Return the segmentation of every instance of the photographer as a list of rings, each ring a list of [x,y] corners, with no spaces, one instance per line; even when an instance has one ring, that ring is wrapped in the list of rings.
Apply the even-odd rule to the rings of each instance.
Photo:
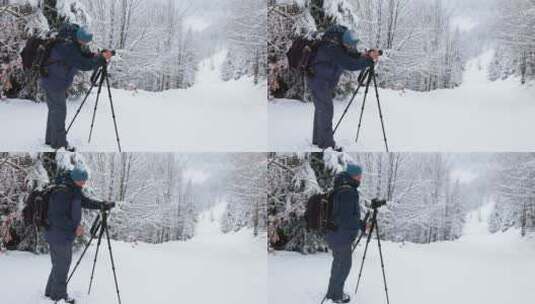
[[[313,72],[307,79],[310,86],[315,108],[313,127],[313,144],[323,149],[331,148],[336,151],[341,151],[342,149],[336,145],[333,136],[333,129],[332,125],[333,115],[333,101],[334,91],[344,70],[355,71],[364,69],[373,65],[379,58],[379,50],[372,50],[365,54],[357,53],[356,47],[359,40],[356,36],[355,32],[343,27],[336,26],[332,29],[329,29],[326,34],[330,31],[337,32],[332,39],[323,39],[311,64]]]
[[[74,148],[68,144],[66,137],[65,123],[66,115],[66,104],[67,90],[71,85],[76,74],[79,70],[86,71],[93,70],[105,64],[112,56],[112,51],[104,51],[99,54],[93,54],[86,49],[86,45],[92,41],[93,34],[87,32],[84,27],[79,27],[75,25],[65,24],[63,31],[71,31],[68,38],[56,44],[51,50],[49,58],[46,60],[45,65],[47,71],[46,76],[41,77],[41,86],[45,89],[48,109],[48,114],[46,132],[45,143],[55,149],[64,148],[69,151],[74,151]],[[71,26],[73,29],[64,29]]]
[[[69,297],[67,293],[67,277],[71,262],[72,256],[72,248],[75,238],[84,235],[84,230],[81,224],[81,208],[92,209],[109,210],[115,206],[116,203],[93,200],[84,195],[82,191],[88,178],[88,173],[84,170],[79,168],[75,168],[67,174],[60,176],[53,191],[51,193],[49,198],[48,221],[48,227],[45,232],[45,240],[49,243],[52,265],[52,269],[48,279],[45,292],[45,296],[55,301],[63,300],[67,303],[74,304],[75,300]]]
[[[329,222],[334,224],[333,229],[326,234],[326,240],[333,255],[333,260],[332,264],[328,290],[326,298],[331,300],[335,303],[349,303],[350,297],[344,293],[344,285],[351,268],[352,262],[352,244],[356,238],[360,230],[364,230],[364,224],[360,219],[360,209],[358,188],[362,179],[362,169],[359,165],[348,164],[345,172],[338,174],[335,178],[334,187],[332,212]]]

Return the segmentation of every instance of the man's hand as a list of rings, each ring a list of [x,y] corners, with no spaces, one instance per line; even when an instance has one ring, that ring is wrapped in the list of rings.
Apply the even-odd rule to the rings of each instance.
[[[366,223],[365,228],[365,234],[369,234],[371,230],[372,226],[372,224],[370,223]]]
[[[362,226],[362,234],[367,235],[368,235],[371,229],[372,224],[368,222],[364,223],[363,221]]]
[[[375,62],[377,62],[380,56],[379,50],[375,49],[373,49],[368,52],[369,57]]]
[[[82,234],[83,236],[85,232],[84,228],[80,225],[76,228],[75,235],[78,237],[82,236]]]
[[[107,50],[106,50],[101,53],[102,55],[106,60],[107,61],[109,61],[113,55],[113,53],[111,51]]]

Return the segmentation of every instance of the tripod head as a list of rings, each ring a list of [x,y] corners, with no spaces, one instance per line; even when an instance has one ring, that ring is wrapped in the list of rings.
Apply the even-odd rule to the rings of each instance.
[[[98,85],[98,81],[103,78],[100,77],[103,76],[107,77],[107,71],[108,61],[104,60],[104,64],[96,68],[93,72],[91,78],[90,76],[91,81],[94,85]],[[105,52],[110,52],[114,57],[116,54],[116,50],[100,49],[99,52],[101,54]]]
[[[90,81],[93,86],[99,86],[102,81],[106,78],[108,77],[107,68],[108,63],[106,61],[104,64],[96,68],[93,72],[90,78]]]
[[[387,200],[375,198],[370,201],[365,201],[365,206],[370,209],[368,209],[362,222],[365,223],[373,222],[377,220],[378,211],[381,207],[387,205]]]
[[[98,232],[99,232],[101,227],[108,227],[107,222],[109,214],[109,210],[101,208],[94,220],[89,231],[90,231],[90,235],[96,237]]]
[[[387,201],[383,199],[373,198],[370,203],[370,207],[375,210],[381,207],[386,205],[387,203]]]

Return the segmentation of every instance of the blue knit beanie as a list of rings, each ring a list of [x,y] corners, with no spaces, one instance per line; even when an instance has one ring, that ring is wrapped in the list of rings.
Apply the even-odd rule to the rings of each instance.
[[[70,175],[72,180],[76,182],[79,181],[87,181],[88,179],[88,175],[87,171],[82,168],[76,167],[75,168],[71,170]]]
[[[349,163],[346,168],[346,172],[351,176],[357,176],[362,175],[363,170],[362,169],[360,166],[353,164]]]
[[[349,30],[345,31],[342,37],[342,41],[343,43],[352,47],[356,47],[357,45],[360,41],[357,37],[356,33],[352,30]]]
[[[76,33],[76,38],[80,41],[87,43],[91,42],[93,38],[93,34],[89,33],[86,27],[79,27],[79,28]]]

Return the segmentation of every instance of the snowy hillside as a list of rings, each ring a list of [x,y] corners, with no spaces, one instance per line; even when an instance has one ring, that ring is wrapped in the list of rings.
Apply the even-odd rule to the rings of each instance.
[[[196,84],[188,89],[175,89],[156,93],[144,91],[135,92],[116,89],[112,90],[113,97],[122,147],[124,151],[266,151],[267,118],[266,101],[266,88],[262,85],[254,85],[250,78],[243,78],[226,82],[220,79],[220,68],[225,57],[225,52],[220,52],[213,57],[201,62]],[[8,100],[0,100],[0,119],[2,126],[0,130],[0,150],[5,151],[46,151],[50,150],[44,143],[44,135],[47,113],[46,103],[38,104],[25,100]],[[106,91],[101,94],[92,142],[87,142],[96,95],[95,89],[81,112],[67,140],[81,151],[117,151],[115,136],[109,103]],[[67,123],[69,123],[82,100],[68,103]]]
[[[250,299],[254,297],[256,303],[266,303],[267,286],[266,281],[267,272],[265,238],[252,238],[252,232],[247,230],[231,234],[221,234],[219,226],[218,216],[211,215],[221,213],[223,206],[217,206],[214,211],[209,211],[201,215],[198,228],[199,236],[187,242],[170,242],[158,245],[139,243],[112,242],[120,290],[123,303],[137,304],[148,303],[219,303],[224,304],[251,303]],[[17,303],[21,304],[50,303],[42,295],[50,267],[50,257],[46,255],[36,255],[20,252],[10,252],[0,255],[0,282],[2,303]],[[87,295],[87,290],[95,246],[92,246],[69,286],[70,295],[77,298],[79,304],[103,304],[116,303],[116,295],[106,247],[101,248],[91,295]],[[79,257],[80,251],[74,254],[73,261]]]
[[[492,82],[488,80],[486,67],[492,58],[492,52],[487,52],[467,63],[463,84],[455,89],[443,89],[425,93],[410,91],[379,90],[388,141],[392,151],[530,151],[535,149],[535,137],[531,136],[533,128],[533,118],[535,114],[535,86],[521,86],[516,78]],[[304,103],[294,100],[279,99],[269,102],[269,145],[271,150],[280,151],[297,151],[314,149],[311,143],[313,115],[314,108],[312,103]],[[334,139],[347,150],[356,151],[385,151],[375,96],[371,91],[367,101],[358,146],[354,143],[363,96],[360,92]],[[348,96],[346,100],[335,102],[334,124],[338,121],[349,100]]]
[[[386,273],[391,303],[433,304],[470,303],[500,304],[505,303],[529,303],[535,296],[535,291],[532,287],[532,283],[535,279],[535,244],[532,239],[521,238],[518,230],[511,230],[505,233],[488,234],[486,219],[492,207],[488,206],[478,210],[469,215],[465,229],[466,236],[457,241],[432,243],[428,245],[405,244],[382,242]],[[327,287],[331,258],[329,254],[322,254],[305,256],[300,254],[287,252],[278,252],[269,256],[269,277],[270,303],[276,304],[283,303],[319,303],[323,297]],[[386,303],[376,240],[370,244],[357,299],[353,299],[351,303]],[[353,296],[363,250],[361,245],[354,256],[352,270],[346,284],[346,292]]]

